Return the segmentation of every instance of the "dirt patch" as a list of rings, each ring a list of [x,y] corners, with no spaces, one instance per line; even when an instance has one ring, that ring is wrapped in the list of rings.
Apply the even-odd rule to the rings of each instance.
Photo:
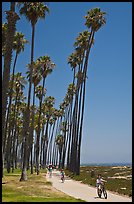
[[[19,186],[16,188],[20,189],[26,186]]]

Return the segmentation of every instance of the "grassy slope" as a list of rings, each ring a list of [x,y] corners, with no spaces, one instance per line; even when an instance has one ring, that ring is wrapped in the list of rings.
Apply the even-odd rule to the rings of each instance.
[[[81,181],[86,184],[87,184],[91,185],[95,187],[96,183],[96,178],[99,173],[102,175],[103,179],[106,179],[107,181],[106,185],[106,189],[111,191],[116,192],[123,195],[132,196],[132,180],[131,178],[126,180],[126,179],[117,178],[113,179],[108,177],[119,176],[125,176],[132,175],[132,169],[131,167],[121,168],[113,168],[109,166],[92,166],[82,167],[81,165],[80,171],[80,175],[78,176],[74,175],[67,170],[66,171],[66,175],[67,175],[76,180]],[[91,177],[91,173],[92,169],[94,171],[94,175],[95,176]],[[127,189],[122,189],[122,188],[126,188]]]
[[[77,199],[75,199],[53,188],[51,182],[47,182],[45,176],[46,173],[42,171],[40,174],[41,175],[36,175],[36,173],[35,172],[32,176],[28,171],[28,180],[24,182],[25,181],[21,182],[19,181],[20,177],[20,170],[15,170],[15,172],[13,173],[7,174],[5,171],[2,181],[2,202],[81,202],[81,200]]]

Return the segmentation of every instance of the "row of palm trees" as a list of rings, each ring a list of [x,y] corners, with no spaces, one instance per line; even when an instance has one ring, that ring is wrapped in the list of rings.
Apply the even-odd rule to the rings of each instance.
[[[55,65],[51,60],[50,56],[42,56],[35,60],[34,59],[34,44],[35,28],[36,24],[40,18],[44,18],[49,11],[48,7],[42,2],[11,2],[11,7],[9,12],[7,12],[7,18],[8,22],[2,25],[2,52],[4,60],[2,94],[2,123],[3,127],[2,138],[2,151],[3,171],[6,163],[7,172],[14,171],[19,161],[19,163],[22,171],[20,181],[27,180],[27,170],[30,169],[32,175],[35,167],[38,176],[40,172],[40,168],[45,168],[47,164],[52,163],[60,168],[66,167],[75,174],[80,174],[80,155],[82,132],[84,113],[85,96],[88,62],[90,50],[94,42],[94,35],[101,27],[105,22],[104,13],[98,8],[88,11],[85,24],[89,30],[80,33],[74,44],[74,51],[68,58],[68,63],[73,71],[73,82],[68,86],[67,93],[62,103],[60,104],[59,109],[54,108],[55,98],[51,96],[47,96],[46,84],[46,80],[49,74],[53,72]],[[31,52],[31,60],[27,67],[27,79],[20,73],[15,73],[16,64],[19,55],[24,49],[29,42],[24,38],[24,35],[16,30],[16,21],[21,18],[16,14],[15,9],[17,3],[21,15],[25,15],[32,27]],[[15,56],[12,73],[10,71],[12,55],[12,51],[16,53]],[[28,82],[27,98],[24,94],[24,87]],[[36,99],[38,99],[38,104],[34,104]]]
[[[5,155],[4,150],[5,128],[6,109],[7,107],[7,95],[9,84],[10,75],[10,71],[12,56],[12,50],[14,38],[16,27],[16,23],[18,19],[19,21],[19,17],[15,11],[15,2],[12,2],[10,6],[10,11],[6,11],[7,17],[7,26],[2,34],[2,46],[3,46],[2,50],[4,54],[4,66],[3,71],[2,88],[2,156],[3,166],[4,164],[4,157]],[[8,33],[5,35],[3,39],[4,32]]]
[[[89,11],[85,17],[86,20],[85,24],[88,29],[83,32],[79,33],[79,35],[76,39],[74,46],[75,50],[68,58],[68,62],[71,67],[73,71],[73,82],[69,85],[67,93],[62,104],[65,113],[63,122],[64,124],[64,129],[63,133],[59,137],[62,144],[62,148],[60,148],[60,152],[62,164],[62,168],[64,168],[65,162],[66,157],[67,168],[75,174],[78,175],[80,174],[80,157],[81,147],[82,133],[84,114],[85,96],[88,65],[90,51],[92,46],[94,43],[94,36],[97,31],[106,23],[104,15],[107,13],[101,11],[98,7]]]

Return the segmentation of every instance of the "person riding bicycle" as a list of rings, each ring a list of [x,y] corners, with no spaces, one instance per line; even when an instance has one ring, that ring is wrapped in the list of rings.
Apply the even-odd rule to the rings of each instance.
[[[106,180],[102,179],[100,174],[99,173],[96,181],[97,193],[100,198],[101,198],[102,193],[103,191],[104,198],[107,199],[107,193],[105,188],[104,183],[107,182]]]
[[[53,169],[52,166],[53,168],[52,164],[49,164],[48,169],[49,173],[49,177],[53,176],[52,175],[52,171]]]
[[[103,185],[104,185],[105,182],[108,182],[106,180],[102,179],[101,174],[98,174],[97,181],[96,179],[96,184],[97,190],[100,184]]]
[[[61,179],[63,182],[65,174],[64,169],[63,168],[61,171]]]

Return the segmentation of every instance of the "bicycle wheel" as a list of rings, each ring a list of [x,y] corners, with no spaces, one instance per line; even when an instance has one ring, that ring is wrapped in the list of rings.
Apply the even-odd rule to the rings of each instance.
[[[106,190],[103,191],[104,197],[106,200],[107,198],[107,194]]]
[[[102,189],[98,189],[98,195],[100,199],[101,197],[102,191],[100,190]]]

